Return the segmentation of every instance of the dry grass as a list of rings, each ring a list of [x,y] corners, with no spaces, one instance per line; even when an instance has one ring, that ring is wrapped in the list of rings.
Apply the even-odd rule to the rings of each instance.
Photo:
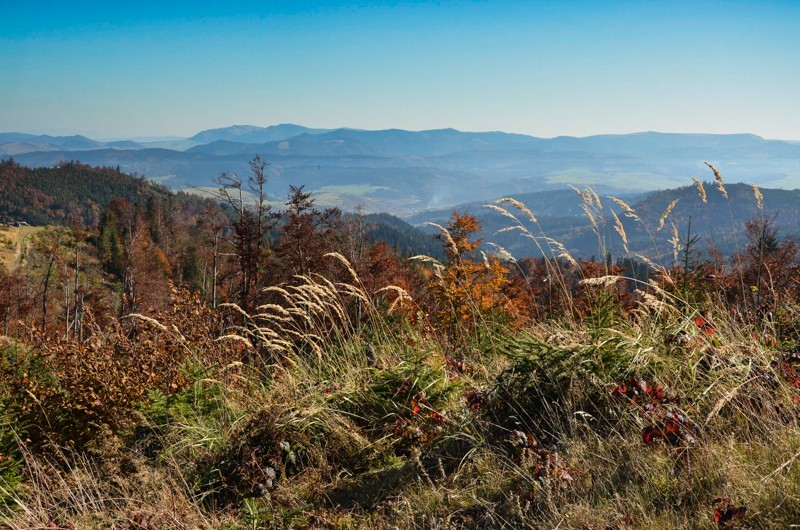
[[[152,393],[134,432],[114,433],[104,445],[82,452],[63,451],[45,456],[23,450],[25,485],[0,514],[0,522],[19,529],[71,523],[75,528],[425,528],[562,528],[579,529],[726,528],[713,522],[724,498],[747,514],[732,520],[727,528],[785,528],[800,521],[800,385],[787,368],[794,358],[777,343],[756,340],[742,313],[705,291],[690,301],[676,286],[676,276],[662,267],[624,305],[612,296],[619,285],[632,279],[609,274],[582,279],[571,292],[564,270],[579,265],[561,244],[541,233],[535,215],[525,205],[507,199],[489,207],[508,218],[521,235],[536,242],[548,258],[546,274],[571,297],[583,292],[588,300],[580,317],[531,322],[522,329],[500,326],[489,317],[475,319],[478,330],[450,343],[436,333],[407,290],[392,285],[367,293],[352,266],[339,253],[326,256],[348,273],[349,281],[337,283],[320,276],[298,277],[296,285],[268,287],[275,299],[249,314],[233,304],[222,307],[243,324],[230,329],[214,343],[247,348],[252,361],[197,369],[188,388],[172,396]],[[605,244],[607,223],[625,243],[625,229],[616,213],[607,220],[601,199],[591,190],[577,191],[600,244]],[[420,256],[416,261],[430,265],[433,283],[446,266]],[[635,210],[613,198],[625,216],[643,224]],[[447,229],[439,226],[445,246],[456,246]],[[660,231],[674,206],[673,202],[659,219]],[[501,247],[494,248],[511,263],[515,260]],[[683,244],[673,230],[674,251]],[[504,206],[509,205],[525,215],[517,217]],[[719,307],[712,317],[701,309]],[[175,331],[191,338],[191,328]]]
[[[204,512],[179,481],[179,475],[170,473],[168,468],[156,467],[140,456],[108,447],[103,450],[103,459],[64,450],[49,458],[29,453],[25,454],[25,486],[4,509],[0,505],[0,524],[12,529],[57,528],[104,529],[160,528],[181,529],[218,529],[223,521]]]
[[[43,230],[45,227],[23,226],[19,227],[3,226],[0,230],[0,267],[4,267],[8,271],[12,271],[18,267],[22,258],[26,246],[26,242],[29,237]]]
[[[294,347],[279,348],[289,363],[250,370],[240,364],[227,367],[216,377],[198,379],[198,385],[220,391],[216,412],[209,412],[209,397],[198,390],[150,435],[158,455],[146,458],[124,445],[102,447],[103,461],[86,454],[61,453],[56,461],[26,453],[26,485],[2,520],[13,529],[70,523],[76,528],[220,528],[272,528],[712,528],[715,497],[730,497],[736,506],[747,506],[749,526],[785,527],[800,516],[800,440],[795,393],[774,368],[775,351],[759,345],[733,320],[717,314],[713,339],[675,308],[664,292],[650,294],[670,309],[654,312],[644,303],[638,316],[598,337],[576,322],[533,324],[526,332],[531,339],[506,351],[464,358],[470,370],[450,371],[436,342],[416,333],[392,329],[376,314],[366,335],[346,316],[346,300],[352,296],[371,297],[349,284],[334,288],[308,277],[305,284],[284,293],[289,321],[272,318],[285,313],[276,307],[261,307],[260,327],[246,332],[250,338],[303,329],[305,336],[285,335]],[[627,373],[664,388],[670,409],[691,419],[692,436],[678,443],[644,444],[641,432],[656,419],[637,403],[611,397],[611,389]],[[490,406],[474,408],[460,394],[471,387],[483,390],[488,397],[502,387],[510,394]],[[590,354],[625,358],[622,367],[585,370],[575,360]],[[426,399],[415,397],[423,408],[444,418],[442,431],[432,431],[424,412],[411,412],[413,394],[424,390]],[[276,486],[251,498],[267,466],[276,469]],[[407,438],[393,427],[401,420],[409,422],[405,430],[421,429],[429,439]],[[225,478],[210,490],[198,485],[209,469]],[[517,432],[546,440],[540,444],[514,442]],[[584,282],[600,288],[618,281],[617,276]],[[448,397],[436,398],[438,389],[460,388]],[[686,335],[686,345],[672,345],[675,333]],[[552,406],[534,405],[542,392]],[[535,345],[543,354],[532,356],[526,344]],[[421,389],[403,394],[395,385]],[[415,362],[409,354],[424,352]]]

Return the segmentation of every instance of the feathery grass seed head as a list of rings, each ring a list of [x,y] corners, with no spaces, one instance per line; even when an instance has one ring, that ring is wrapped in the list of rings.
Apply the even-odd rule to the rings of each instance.
[[[528,216],[532,223],[538,223],[536,218],[530,209],[526,207],[524,203],[515,199],[508,197],[502,198],[496,201],[498,204],[507,202]]]
[[[627,235],[625,231],[624,227],[616,213],[612,211],[612,215],[614,220],[614,227],[615,231],[619,234],[622,240],[624,249],[626,253],[629,253]]]
[[[753,189],[754,193],[754,197],[756,201],[758,208],[763,210],[763,194],[755,183],[752,183],[751,185]]]
[[[621,278],[620,276],[612,275],[607,275],[601,277],[587,278],[580,280],[579,284],[586,286],[593,286],[606,287],[615,285]]]
[[[611,196],[606,197],[611,200],[621,207],[625,213],[623,214],[626,216],[641,222],[640,218],[636,213],[634,209],[622,200],[618,198]]]
[[[702,182],[698,179],[696,177],[692,177],[692,179],[696,186],[698,190],[698,193],[703,203],[707,203],[707,197],[705,189]]]
[[[721,175],[717,168],[708,162],[704,160],[704,164],[709,167],[712,171],[715,177],[715,185],[720,193],[722,193],[725,198],[728,199],[728,194],[726,188],[724,187],[724,183]]]
[[[657,232],[661,231],[665,225],[665,221],[676,205],[680,199],[674,199],[668,206],[662,215],[659,220],[659,224],[657,230]]]

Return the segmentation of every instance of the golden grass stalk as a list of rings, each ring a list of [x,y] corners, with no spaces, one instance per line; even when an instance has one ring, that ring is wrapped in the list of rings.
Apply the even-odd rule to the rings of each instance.
[[[607,287],[616,284],[621,278],[620,276],[612,275],[608,275],[599,277],[591,278],[587,278],[580,280],[579,284],[586,286]]]
[[[496,203],[499,204],[507,202],[528,216],[532,223],[538,223],[537,219],[534,215],[531,210],[526,207],[522,202],[515,199],[508,197],[497,199]]]
[[[763,210],[763,194],[755,183],[752,183],[751,185],[753,189],[754,193],[754,197],[756,201],[758,208]]]
[[[503,208],[499,207],[494,204],[487,204],[483,206],[498,213],[503,216],[511,219],[515,222],[521,224],[518,218]]]
[[[553,247],[555,250],[554,255],[557,251],[556,257],[563,258],[567,260],[572,265],[579,269],[579,265],[573,257],[566,249],[562,243],[554,239],[549,237],[544,237],[545,241],[551,246],[551,251]]]
[[[324,257],[330,257],[335,259],[341,262],[345,267],[354,279],[355,281],[359,281],[358,275],[348,260],[344,256],[337,252],[325,253]]]
[[[614,229],[621,237],[626,254],[629,253],[627,234],[626,233],[624,227],[616,213],[612,211],[612,215],[614,220]]]
[[[299,305],[307,307],[312,310],[319,313],[324,313],[324,308],[312,300],[302,299],[297,302]]]
[[[275,292],[284,296],[287,300],[291,298],[292,295],[285,289],[279,286],[270,286],[263,289],[264,292]],[[236,304],[223,304],[220,306],[232,306]],[[240,311],[243,311],[237,306],[235,307]]]
[[[293,315],[298,316],[305,319],[308,323],[312,322],[311,318],[305,310],[297,308],[293,308],[288,311]]]
[[[408,293],[404,288],[394,285],[388,285],[384,287],[377,290],[376,293],[379,293],[388,291],[392,291],[398,294],[398,296],[411,297]]]
[[[216,342],[233,341],[237,341],[242,343],[246,346],[251,349],[253,348],[251,341],[246,338],[239,335],[229,334],[218,337],[215,341]]]
[[[704,164],[709,167],[712,171],[715,177],[715,185],[720,192],[728,200],[728,194],[726,188],[724,187],[724,183],[721,175],[717,168],[708,162],[704,160]]]
[[[513,225],[515,226],[511,226],[505,227],[500,229],[495,232],[495,235],[516,230],[525,230],[523,226],[519,225]]]
[[[289,314],[288,313],[285,308],[277,304],[265,304],[255,308],[259,311],[271,310],[285,316]]]
[[[149,324],[158,329],[165,332],[169,331],[165,326],[156,320],[150,317],[136,313],[132,313],[125,316],[125,318],[129,318],[135,320]]]
[[[344,292],[344,293],[355,297],[365,302],[368,302],[368,299],[361,290],[356,287],[349,284],[343,283],[339,283],[341,284],[337,284]]]
[[[498,257],[502,260],[507,261],[513,263],[517,262],[513,255],[503,247],[494,243],[490,242],[486,244],[495,249],[497,253],[497,257]]]
[[[593,188],[587,187],[587,190],[591,199],[593,199],[594,203],[599,210],[602,211],[603,207],[600,199],[598,195]]]
[[[599,226],[595,216],[592,212],[590,205],[585,203],[580,206],[589,219],[596,232],[599,228]]]
[[[436,223],[428,222],[428,225],[438,229],[442,234],[444,238],[445,243],[452,249],[455,254],[459,254],[458,248],[451,235],[449,231],[443,226]]]
[[[611,196],[606,197],[611,200],[621,207],[624,212],[625,216],[641,222],[641,220],[633,208],[626,203],[622,200],[618,198]]]
[[[680,199],[674,199],[668,206],[660,218],[658,227],[656,231],[658,232],[662,230],[665,224],[667,218],[674,208]]]
[[[483,265],[484,265],[485,269],[490,270],[491,268],[488,257],[484,251],[480,251],[480,253],[482,257]]]
[[[639,301],[640,305],[649,310],[659,313],[670,313],[674,311],[674,307],[663,300],[658,298],[651,293],[640,290],[636,290],[635,292],[639,297]]]
[[[263,321],[282,322],[288,322],[292,321],[291,316],[282,316],[271,313],[258,313],[253,316],[253,318]]]
[[[705,189],[702,182],[698,179],[694,177],[692,177],[692,179],[696,186],[698,190],[698,193],[703,203],[707,203],[707,197]]]
[[[313,283],[306,283],[296,286],[289,286],[289,289],[296,291],[298,300],[306,300],[313,301],[320,305],[324,305],[323,298],[327,298],[331,296],[331,293],[327,291],[320,285]],[[305,280],[303,281],[308,281],[305,277],[295,276],[297,278]]]
[[[577,193],[579,197],[580,197],[583,202],[584,199],[584,195],[582,191],[575,186],[571,184],[567,184],[567,186]]]
[[[426,263],[437,264],[441,265],[441,263],[436,259],[426,255],[416,255],[407,259],[410,261],[418,261],[422,263]]]
[[[413,300],[406,290],[398,286],[393,285],[389,285],[377,290],[376,293],[387,292],[391,291],[397,294],[394,301],[390,305],[387,311],[387,314],[391,314],[395,311],[396,306],[406,301],[413,302]]]
[[[662,268],[647,257],[641,254],[636,254],[636,257],[640,259],[645,263],[655,270],[658,270]]]
[[[679,236],[678,231],[674,224],[672,224],[672,238],[668,241],[672,244],[674,261],[677,262],[680,245],[680,240]]]

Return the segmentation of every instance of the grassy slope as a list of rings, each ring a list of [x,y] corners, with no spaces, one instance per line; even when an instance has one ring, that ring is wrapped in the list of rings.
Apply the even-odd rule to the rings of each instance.
[[[573,529],[690,528],[786,528],[800,520],[800,315],[796,290],[768,320],[756,320],[741,307],[727,304],[713,287],[678,296],[678,282],[666,275],[631,303],[617,304],[615,291],[601,281],[565,292],[569,304],[582,295],[584,317],[511,324],[489,311],[475,312],[450,334],[410,304],[406,319],[386,310],[398,291],[384,299],[357,287],[313,279],[283,294],[280,305],[267,306],[228,344],[260,343],[260,354],[241,364],[232,345],[221,358],[213,334],[185,304],[155,324],[144,345],[170,344],[163,354],[173,372],[177,358],[186,363],[186,381],[150,394],[123,427],[104,433],[81,452],[40,453],[23,446],[23,485],[1,491],[0,524],[24,528],[71,523],[76,528],[569,528]],[[155,362],[146,363],[156,382],[162,377]],[[700,310],[710,310],[711,325],[697,320]],[[351,319],[356,301],[364,320]],[[192,313],[182,322],[171,321],[183,312]],[[113,349],[112,361],[126,358]]]
[[[21,258],[24,252],[26,243],[28,237],[42,230],[43,227],[24,226],[20,227],[2,226],[0,229],[0,267],[4,267],[8,271],[13,271],[20,263]]]
[[[299,307],[313,300],[318,307],[307,314],[317,323],[288,350],[281,341],[287,331],[308,321],[285,320],[274,307],[260,317],[258,325],[279,331],[264,344],[278,364],[230,365],[224,370],[194,370],[193,383],[172,397],[154,393],[134,436],[103,443],[99,463],[86,456],[65,458],[67,467],[55,481],[45,460],[28,454],[30,488],[15,496],[23,510],[12,509],[0,517],[16,529],[69,521],[77,528],[126,527],[145,518],[159,528],[646,528],[714,528],[714,510],[728,506],[713,499],[729,497],[732,508],[747,507],[747,515],[728,528],[782,528],[800,519],[800,467],[794,463],[800,448],[797,395],[777,361],[786,358],[773,346],[756,342],[734,314],[716,313],[713,336],[694,325],[695,312],[680,313],[666,295],[626,316],[609,306],[598,305],[589,320],[531,324],[521,331],[504,330],[487,315],[480,317],[483,337],[453,349],[444,339],[388,320],[377,307],[366,306],[372,324],[359,328],[339,319],[351,287],[337,292],[320,280],[289,296],[286,303]],[[643,443],[647,429],[658,429],[653,444]],[[191,331],[183,328],[184,340],[193,349]]]

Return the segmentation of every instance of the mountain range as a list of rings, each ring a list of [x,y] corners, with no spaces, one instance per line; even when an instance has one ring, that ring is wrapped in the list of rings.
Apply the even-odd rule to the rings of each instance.
[[[52,136],[0,132],[0,156],[30,167],[53,166],[72,160],[97,166],[119,167],[123,171],[140,175],[178,190],[209,191],[219,173],[232,172],[248,175],[248,161],[257,153],[268,161],[270,201],[283,202],[289,186],[302,184],[315,193],[318,204],[349,209],[360,203],[368,211],[408,215],[432,208],[445,208],[464,202],[490,200],[506,194],[565,189],[566,185],[591,186],[603,193],[628,194],[687,185],[693,175],[703,179],[711,174],[701,161],[708,160],[721,170],[726,182],[752,182],[764,187],[789,189],[800,188],[800,142],[765,139],[751,134],[714,135],[646,132],[621,135],[543,138],[500,132],[463,132],[451,128],[425,131],[336,129],[311,129],[290,123],[265,127],[242,125],[206,130],[188,138],[156,142],[115,141],[105,142],[79,136]]]

